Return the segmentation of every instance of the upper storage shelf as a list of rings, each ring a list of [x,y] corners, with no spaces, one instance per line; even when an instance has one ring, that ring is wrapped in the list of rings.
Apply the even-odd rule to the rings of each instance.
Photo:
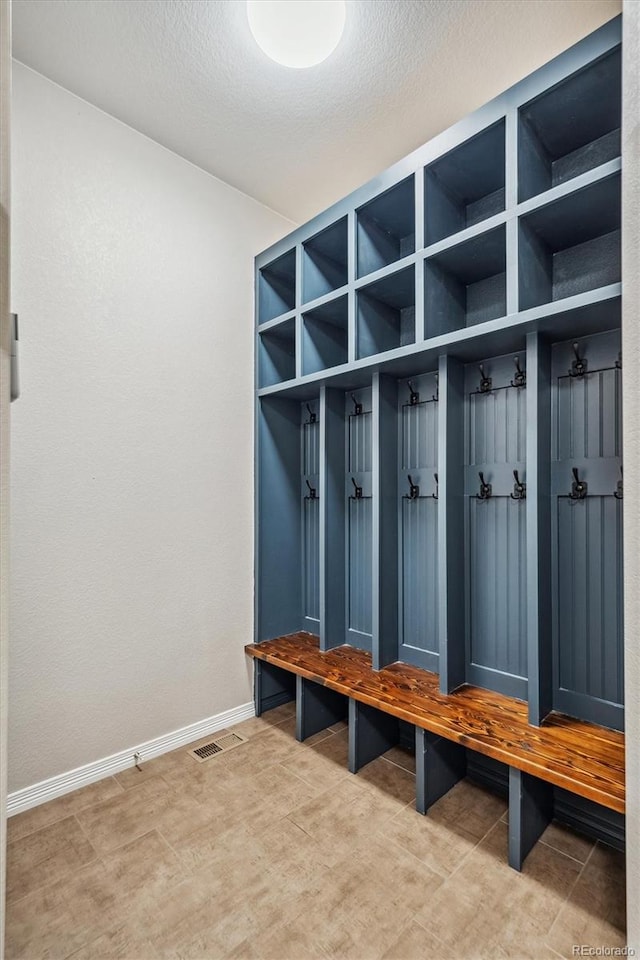
[[[348,247],[347,218],[346,216],[303,243],[303,302],[306,303],[323,296],[345,285],[348,279]]]
[[[304,397],[322,381],[327,387],[354,388],[365,382],[373,368],[397,376],[414,376],[427,358],[449,355],[465,361],[520,350],[527,333],[569,336],[612,330],[620,325],[621,291],[620,211],[621,18],[615,18],[550,62],[288,235],[257,257],[256,361],[260,394]]]
[[[519,266],[520,309],[523,310],[619,282],[621,275],[620,240],[620,175],[614,175],[538,209],[520,219]]]
[[[503,119],[482,133],[464,143],[427,167],[425,171],[425,242],[427,246],[505,210],[505,123]]]
[[[620,151],[621,97],[621,54],[619,48],[572,75],[519,109],[518,149],[519,202],[523,201],[619,156]]]
[[[414,179],[412,175],[358,209],[357,214],[357,276],[362,277],[415,252],[415,208]]]
[[[258,322],[262,324],[290,311],[295,308],[296,292],[296,251],[292,249],[267,265],[261,268],[259,272],[258,293]]]

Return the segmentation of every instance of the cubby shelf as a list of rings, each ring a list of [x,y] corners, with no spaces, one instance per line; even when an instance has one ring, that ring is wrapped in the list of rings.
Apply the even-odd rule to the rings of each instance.
[[[313,373],[346,363],[348,359],[348,296],[342,296],[303,314],[303,351],[302,360],[303,374]]]
[[[520,218],[519,231],[519,259],[520,309],[526,309],[619,282],[621,274],[620,235],[620,176],[616,175],[597,182]]]
[[[261,387],[268,386],[295,379],[296,371],[296,356],[295,319],[292,318],[272,327],[268,331],[260,332],[258,346],[258,379]]]
[[[346,216],[303,243],[303,302],[307,303],[317,299],[345,285],[348,279],[348,251],[347,218]]]
[[[501,121],[450,152],[427,167],[425,171],[425,242],[427,246],[486,219],[505,209],[505,120]]]
[[[363,277],[414,252],[415,248],[415,204],[414,179],[412,175],[356,210],[357,224],[357,277]]]
[[[617,729],[623,729],[621,483],[620,203],[620,23],[617,19],[259,256],[256,263],[258,329],[256,642],[312,628],[324,653],[345,643],[370,651],[374,671],[399,660],[436,673],[441,695],[468,684],[527,701],[529,723],[536,727],[553,710]]]
[[[258,309],[258,322],[262,324],[294,309],[296,297],[296,253],[294,249],[282,255],[270,263],[260,268],[257,293]]]
[[[413,266],[357,289],[357,324],[356,347],[357,358],[361,358],[385,352],[401,346],[405,346],[415,341],[415,271]]]
[[[618,48],[578,71],[519,109],[518,150],[519,200],[523,201],[620,155],[621,93],[621,54]]]
[[[506,246],[505,227],[501,226],[489,232],[447,249],[425,261],[425,329],[427,337],[440,335],[464,327],[495,319],[506,314]]]

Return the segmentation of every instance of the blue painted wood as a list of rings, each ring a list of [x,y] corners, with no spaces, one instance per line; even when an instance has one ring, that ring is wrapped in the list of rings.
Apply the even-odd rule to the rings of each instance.
[[[416,727],[415,732],[416,778],[416,809],[418,813],[426,814],[429,808],[443,796],[461,779],[466,775],[466,752],[464,747]]]
[[[296,739],[301,742],[347,717],[348,709],[348,698],[322,685],[296,675]]]
[[[438,607],[440,691],[448,694],[465,682],[465,576],[464,551],[459,548],[464,542],[464,485],[463,474],[464,452],[464,366],[450,357],[443,356],[439,362],[438,441],[439,487],[438,514],[438,546],[439,568]]]
[[[578,354],[586,360],[588,370],[582,378],[567,374],[575,357],[572,343],[556,344],[552,352],[552,453],[551,490],[553,502],[552,533],[554,685],[553,708],[622,730],[624,713],[622,582],[622,502],[614,497],[621,471],[621,370],[616,366],[620,349],[620,334],[614,331],[578,341]],[[587,483],[589,497],[574,504],[569,497],[573,467],[578,468],[580,478]]]
[[[399,721],[390,715],[350,698],[349,702],[348,741],[348,763],[349,771],[354,774],[368,763],[385,753],[398,743],[399,737]]]
[[[303,374],[312,374],[348,362],[348,297],[344,296],[336,300],[332,299],[303,314],[302,320],[303,334],[302,365]]]
[[[295,699],[296,695],[296,687],[295,676],[289,672],[266,662],[254,659],[254,700],[256,716],[260,716],[269,710]]]
[[[348,253],[347,220],[346,214],[338,221],[303,243],[303,270],[302,301],[306,303],[314,300],[345,285],[348,280]]]
[[[550,482],[551,420],[550,397],[550,346],[538,334],[530,334],[527,339],[527,504],[527,647],[529,722],[538,726],[552,708],[552,628],[551,605],[551,505],[548,493]]]
[[[415,212],[414,179],[412,175],[357,210],[357,274],[362,277],[415,251]]]
[[[551,785],[510,766],[509,771],[509,866],[521,872],[525,860],[532,848],[551,821],[553,814],[553,789]]]
[[[347,470],[344,480],[344,493],[347,523],[346,544],[347,596],[347,641],[370,651],[373,626],[373,484],[372,392],[370,388],[344,396],[346,432],[346,460]],[[355,499],[355,485],[362,489],[362,498]],[[362,406],[362,413],[355,414],[355,402]]]
[[[399,592],[399,659],[438,673],[439,666],[438,597],[438,500],[433,496],[438,492],[435,478],[438,468],[438,381],[435,372],[412,378],[410,389],[407,382],[401,381],[398,389],[399,457],[397,484],[399,508],[398,588]],[[409,499],[409,475],[421,491],[417,499]],[[418,394],[418,401],[411,404],[411,389]]]
[[[300,489],[301,464],[300,407],[298,402],[277,398],[260,400],[257,434],[258,475],[257,480],[257,510],[259,521],[256,533],[257,565],[257,603],[256,642],[301,629],[303,613],[302,582],[301,572],[302,516]]]
[[[345,461],[344,392],[322,386],[320,398],[320,543],[320,650],[325,651],[345,643],[346,575],[346,510],[344,489]]]
[[[373,519],[373,628],[372,641],[373,669],[379,670],[398,659],[398,578],[397,555],[398,533],[397,500],[397,472],[394,458],[388,453],[397,449],[398,424],[397,413],[397,380],[378,373],[374,375],[372,396],[373,406]]]
[[[301,478],[302,529],[303,612],[304,628],[316,634],[319,630],[320,608],[320,577],[319,562],[320,508],[319,491],[320,455],[320,433],[319,402],[313,401],[301,404],[302,473]]]
[[[512,499],[515,469],[522,482],[526,483],[526,438],[527,386],[513,386],[518,372],[513,354],[482,362],[483,374],[492,381],[488,393],[480,390],[482,374],[478,365],[468,365],[465,375],[465,493],[467,503],[465,545],[467,558],[466,579],[466,615],[467,681],[525,699],[527,695],[527,612],[526,501]],[[478,500],[480,471],[493,489],[489,500]],[[521,370],[526,370],[525,354],[520,352],[517,359]]]

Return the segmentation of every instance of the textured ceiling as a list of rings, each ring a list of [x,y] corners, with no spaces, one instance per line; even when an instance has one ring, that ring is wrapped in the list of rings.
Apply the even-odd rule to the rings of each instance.
[[[348,0],[346,32],[340,45],[326,62],[308,70],[292,70],[277,65],[264,56],[250,37],[243,0],[13,0],[14,57],[213,174],[299,223],[343,196],[618,13],[620,0]]]

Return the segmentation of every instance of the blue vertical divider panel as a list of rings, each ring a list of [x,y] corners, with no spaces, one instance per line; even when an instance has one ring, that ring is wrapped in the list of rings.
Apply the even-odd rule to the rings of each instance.
[[[621,394],[622,376],[619,333],[613,332],[554,345],[552,353],[552,467],[554,590],[554,708],[606,725],[623,728],[622,521],[621,422]]]
[[[346,642],[371,650],[372,624],[372,532],[373,511],[372,480],[373,455],[372,444],[372,395],[370,387],[345,394],[346,458],[345,490],[347,525],[346,547],[347,581],[347,621]]]
[[[435,372],[400,382],[398,391],[399,451],[398,494],[399,502],[399,659],[437,672],[439,647],[438,612],[438,379]]]
[[[516,482],[526,486],[526,362],[523,350],[518,356],[510,355],[467,366],[465,377],[465,463],[467,582],[467,680],[512,696],[527,697],[526,498],[517,499]]]
[[[320,426],[317,401],[303,403],[301,408],[302,456],[302,507],[303,513],[302,528],[303,534],[302,555],[304,619],[304,628],[315,633],[319,633],[320,604],[319,535],[320,531],[319,466]]]

